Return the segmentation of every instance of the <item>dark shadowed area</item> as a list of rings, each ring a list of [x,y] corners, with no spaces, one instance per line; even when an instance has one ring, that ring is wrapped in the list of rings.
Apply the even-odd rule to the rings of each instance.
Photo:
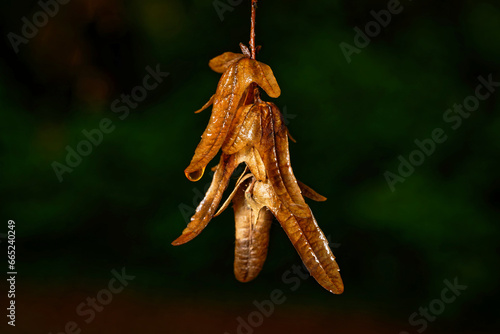
[[[257,15],[257,44],[263,45],[257,59],[271,66],[282,90],[281,97],[271,100],[279,106],[297,143],[290,145],[292,164],[296,177],[328,198],[328,202],[309,203],[338,260],[345,285],[344,295],[332,295],[303,273],[299,257],[278,222],[273,222],[268,258],[260,275],[252,283],[239,283],[233,276],[234,220],[232,209],[215,218],[196,239],[179,247],[170,244],[181,233],[212,179],[209,173],[193,184],[183,174],[210,116],[210,109],[194,115],[215,91],[220,75],[208,69],[208,60],[226,51],[239,52],[239,42],[248,44],[250,27],[250,0],[35,0],[0,2],[0,194],[0,243],[3,277],[7,277],[8,220],[15,221],[16,327],[8,326],[9,285],[2,284],[0,333],[87,334],[188,333],[289,333],[404,334],[499,333],[500,181],[500,3],[494,0],[286,1],[260,0]]]

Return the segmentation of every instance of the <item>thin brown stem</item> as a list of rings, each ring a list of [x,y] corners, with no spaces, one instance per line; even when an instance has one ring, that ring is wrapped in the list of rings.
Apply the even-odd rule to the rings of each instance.
[[[251,22],[250,43],[251,59],[256,60],[255,32],[256,11],[257,5],[257,0],[252,0],[251,3]],[[250,92],[248,97],[251,97],[254,103],[257,103],[259,99],[260,101],[258,88],[255,83],[252,83],[250,89],[249,87],[249,92]]]
[[[255,36],[255,26],[256,16],[257,0],[252,0],[251,5],[251,27],[250,40],[251,58],[255,60],[256,58]]]

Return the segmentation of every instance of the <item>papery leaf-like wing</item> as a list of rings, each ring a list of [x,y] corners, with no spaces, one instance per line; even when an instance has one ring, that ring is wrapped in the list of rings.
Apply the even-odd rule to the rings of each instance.
[[[267,65],[261,62],[247,58],[243,58],[239,63],[246,68],[255,83],[261,87],[270,97],[275,98],[279,97],[281,93],[281,90],[279,86],[271,68]]]
[[[236,237],[235,248],[234,273],[238,281],[243,282],[247,282],[253,280],[260,272],[266,259],[269,241],[269,234],[273,216],[265,207],[260,207],[254,208],[249,204],[245,195],[245,186],[238,188],[233,200],[233,207],[235,215],[235,233]],[[249,183],[247,179],[246,183]]]
[[[288,131],[283,121],[281,113],[276,105],[272,103],[267,103],[271,108],[271,112],[274,131],[274,138],[276,157],[280,175],[287,190],[295,204],[297,204],[301,206],[306,204],[301,194],[301,190],[293,173],[290,160],[288,140]]]
[[[212,113],[209,122],[196,149],[190,164],[184,171],[188,179],[195,181],[199,179],[203,174],[204,169],[217,153],[225,139],[241,99],[251,80],[240,73],[238,63],[235,63],[224,73],[219,82],[213,103]]]
[[[280,223],[292,243],[309,271],[319,284],[329,291],[336,294],[341,294],[344,289],[343,283],[339,272],[339,268],[334,256],[322,231],[319,227],[312,213],[309,208],[309,214],[307,218],[297,217],[286,208],[277,196],[272,186],[261,182],[256,182],[254,189],[254,197],[259,198],[266,202],[266,205]]]
[[[288,153],[288,144],[286,140],[286,126],[284,129],[280,123],[276,124],[272,109],[269,104],[261,104],[261,110],[262,138],[260,142],[256,147],[264,163],[269,181],[280,200],[288,210],[298,217],[309,217],[310,211],[301,194],[300,189],[297,184],[291,168]]]
[[[187,227],[183,230],[182,235],[172,242],[173,245],[181,245],[191,240],[199,234],[207,225],[214,215],[221,200],[223,193],[227,187],[231,176],[233,172],[239,163],[236,158],[236,156],[227,156],[222,154],[211,184],[203,200],[199,204],[196,211]]]

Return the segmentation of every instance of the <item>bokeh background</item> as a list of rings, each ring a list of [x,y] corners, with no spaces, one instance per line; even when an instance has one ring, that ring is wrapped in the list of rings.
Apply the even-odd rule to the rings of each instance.
[[[388,1],[260,1],[257,17],[257,43],[263,46],[258,58],[272,67],[283,92],[274,102],[285,112],[290,131],[298,142],[290,147],[295,176],[329,198],[325,203],[309,203],[321,227],[330,238],[343,274],[346,292],[339,296],[329,294],[311,278],[301,280],[297,290],[281,276],[301,261],[278,223],[273,223],[268,259],[258,279],[248,284],[237,283],[232,274],[234,223],[231,209],[212,221],[199,237],[180,247],[171,246],[211,179],[207,173],[198,183],[190,183],[183,175],[211,113],[192,114],[214,93],[219,76],[207,67],[208,60],[225,51],[238,52],[238,42],[248,43],[250,0],[244,0],[219,16],[212,0],[73,0],[61,6],[57,14],[15,53],[7,35],[10,31],[20,35],[25,15],[29,20],[41,9],[37,1],[2,1],[0,5],[1,54],[0,67],[0,179],[1,233],[6,233],[8,218],[17,222],[17,328],[7,327],[4,314],[0,329],[2,333],[62,333],[68,321],[75,321],[83,333],[238,333],[238,318],[245,319],[258,308],[252,302],[268,300],[273,289],[281,290],[286,299],[260,326],[239,333],[416,333],[424,327],[411,325],[408,317],[440,297],[446,281],[456,280],[468,288],[426,327],[424,333],[500,333],[499,285],[500,147],[499,91],[492,95],[455,131],[442,119],[445,111],[474,93],[480,75],[500,81],[500,2],[492,0],[400,1],[404,9],[348,64],[338,44],[354,42],[354,29],[374,20],[369,11],[387,9]],[[433,129],[442,128],[449,138],[392,192],[384,177],[386,170],[397,174],[399,154],[406,157],[416,148],[414,140],[429,138]],[[59,183],[51,164],[65,161],[67,145],[74,149],[85,138],[81,131],[95,129],[103,118],[110,118],[115,129]],[[112,269],[122,270],[136,277],[88,324],[75,312],[78,305],[108,286]],[[170,75],[123,119],[111,109],[112,102],[142,83],[147,67],[158,66]],[[6,291],[2,291],[2,309],[7,306]],[[3,237],[1,253],[7,253]]]

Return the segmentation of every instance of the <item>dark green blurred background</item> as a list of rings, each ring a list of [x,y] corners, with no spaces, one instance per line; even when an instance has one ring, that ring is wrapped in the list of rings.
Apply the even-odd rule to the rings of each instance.
[[[253,333],[416,333],[424,327],[410,325],[408,318],[440,296],[446,281],[456,279],[468,288],[426,327],[425,333],[500,333],[499,283],[500,147],[499,91],[490,97],[455,131],[442,119],[445,111],[474,93],[480,75],[500,81],[500,2],[492,0],[402,1],[403,10],[348,64],[338,44],[354,42],[355,30],[373,19],[369,11],[386,9],[388,1],[260,1],[257,17],[257,43],[263,46],[258,58],[272,67],[283,93],[275,102],[285,112],[290,130],[298,143],[290,145],[295,176],[329,198],[327,202],[310,204],[323,231],[330,236],[346,284],[343,296],[330,295],[311,278],[302,281],[294,292],[281,276],[301,261],[278,223],[273,225],[268,259],[258,279],[245,285],[236,281],[232,272],[234,229],[232,209],[214,219],[198,238],[178,248],[170,245],[186,225],[185,211],[195,207],[211,178],[207,173],[198,183],[190,183],[183,175],[211,113],[192,114],[214,93],[219,76],[207,67],[208,60],[226,51],[238,52],[238,42],[248,43],[250,5],[248,0],[219,16],[212,1],[150,0],[71,0],[15,54],[6,34],[21,33],[23,15],[30,19],[40,8],[36,1],[3,1],[0,6],[2,37],[0,71],[0,182],[2,233],[6,233],[8,219],[15,219],[17,232],[17,327],[7,329],[5,315],[0,326],[0,333],[60,333],[68,321],[75,321],[85,333],[237,333],[238,317],[246,318],[277,288],[287,298]],[[407,158],[416,147],[414,141],[429,138],[434,128],[442,128],[448,137],[393,193],[384,178],[386,170],[397,174],[399,154]],[[51,165],[55,161],[64,163],[67,144],[74,149],[85,138],[81,131],[95,129],[104,117],[112,120],[115,129],[59,183]],[[113,269],[123,269],[136,278],[87,325],[75,311],[78,305],[107,286]],[[171,74],[122,120],[110,108],[113,101],[142,83],[146,66],[155,67]]]

